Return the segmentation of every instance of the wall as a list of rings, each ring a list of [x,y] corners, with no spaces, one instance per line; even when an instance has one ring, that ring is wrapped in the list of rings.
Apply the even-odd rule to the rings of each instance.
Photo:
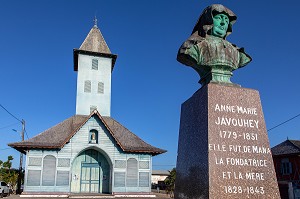
[[[114,139],[107,130],[97,116],[95,116],[90,118],[87,122],[70,140],[61,150],[31,150],[27,153],[26,160],[26,171],[24,188],[25,192],[70,192],[72,186],[72,191],[78,192],[78,188],[75,182],[73,184],[74,176],[76,173],[79,180],[78,172],[72,172],[72,166],[79,154],[88,149],[94,149],[100,152],[106,159],[110,167],[111,172],[109,188],[110,192],[151,192],[151,184],[152,156],[148,154],[138,154],[124,153],[116,144]],[[40,171],[42,176],[43,170],[43,160],[48,154],[56,158],[56,165],[58,166],[59,159],[68,159],[70,164],[63,167],[57,167],[57,170],[69,171],[69,175],[68,177],[69,181],[68,185],[60,186],[42,186],[42,178],[41,176],[39,185],[32,186],[28,186],[28,172],[35,172]],[[138,180],[137,186],[127,186],[127,181],[128,173],[133,171],[127,168],[128,160],[132,158],[137,159],[137,172],[137,182]],[[93,144],[89,143],[89,131],[93,129],[98,131],[98,144]],[[123,181],[122,175],[125,175],[125,187],[121,184],[115,183],[114,179]],[[38,163],[32,164],[33,157],[34,159]],[[125,163],[125,167],[119,163]],[[57,180],[57,174],[54,179]],[[31,159],[31,164],[28,160]],[[141,182],[142,178],[144,181]],[[115,174],[117,174],[116,179]]]
[[[298,189],[300,189],[300,156],[297,154],[288,155],[290,154],[286,155],[278,156],[273,156],[273,158],[276,174],[277,179],[279,187],[280,195],[282,199],[288,199],[289,197],[289,181],[293,183],[293,187],[292,187],[294,191]],[[285,162],[287,159],[290,164],[291,172],[292,173],[287,174],[283,174],[282,171],[282,163],[283,159]],[[294,194],[292,193],[290,193],[290,194]]]
[[[286,155],[284,156],[273,156],[274,164],[276,172],[276,176],[278,181],[287,181],[296,180],[300,180],[300,156],[298,155]],[[281,161],[287,158],[291,164],[292,169],[292,173],[288,174],[282,174],[281,171]]]
[[[87,55],[79,54],[78,59],[78,68],[77,87],[76,110],[76,114],[85,115],[90,115],[90,106],[96,106],[98,110],[102,116],[110,116],[111,100],[111,81],[112,59],[110,58],[98,57]],[[91,80],[91,92],[89,93],[84,92],[84,86],[86,80]],[[98,70],[92,70],[92,59],[98,59]],[[98,82],[104,82],[104,93],[98,93]]]

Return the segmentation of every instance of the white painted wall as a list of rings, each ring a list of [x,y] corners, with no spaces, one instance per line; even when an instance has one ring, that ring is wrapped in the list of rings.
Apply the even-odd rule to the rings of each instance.
[[[79,54],[78,59],[78,69],[77,86],[76,109],[76,114],[83,115],[90,115],[90,106],[96,106],[98,110],[102,116],[110,116],[111,102],[111,78],[112,62],[112,58],[98,57],[89,55]],[[91,80],[91,92],[89,93],[84,92],[84,84],[86,80]],[[98,82],[104,82],[104,94],[98,93]],[[92,59],[98,59],[98,70],[92,70]]]
[[[151,178],[151,183],[154,184],[158,184],[158,181],[163,181],[169,176],[161,175],[152,175]]]

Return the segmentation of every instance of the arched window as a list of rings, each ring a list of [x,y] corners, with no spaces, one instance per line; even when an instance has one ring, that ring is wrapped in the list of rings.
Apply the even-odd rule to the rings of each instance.
[[[86,80],[84,84],[84,92],[88,92],[89,94],[91,91],[91,81],[90,80]]]
[[[51,155],[48,155],[44,157],[43,162],[42,181],[42,186],[53,186],[55,185],[55,181],[56,165],[56,159],[55,157]]]
[[[126,183],[127,187],[137,187],[138,185],[138,163],[136,159],[134,158],[129,158],[127,161],[127,170]]]
[[[91,131],[90,129],[89,136],[89,143],[96,144],[98,143],[98,131],[94,129],[92,129]]]

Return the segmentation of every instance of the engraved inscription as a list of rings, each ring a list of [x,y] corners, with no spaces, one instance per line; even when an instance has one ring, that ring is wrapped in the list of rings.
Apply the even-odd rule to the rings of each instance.
[[[237,194],[260,195],[264,195],[266,190],[263,183],[261,184],[255,184],[258,182],[265,181],[266,172],[271,163],[266,157],[271,155],[271,149],[263,143],[260,142],[259,131],[261,127],[260,121],[258,115],[258,108],[254,107],[245,107],[237,105],[223,104],[215,104],[213,110],[218,113],[213,119],[213,123],[221,129],[217,133],[220,139],[212,141],[208,145],[208,150],[214,152],[214,164],[220,168],[218,172],[219,178],[222,179],[223,188],[222,192],[226,194]],[[238,183],[231,184],[233,180]]]

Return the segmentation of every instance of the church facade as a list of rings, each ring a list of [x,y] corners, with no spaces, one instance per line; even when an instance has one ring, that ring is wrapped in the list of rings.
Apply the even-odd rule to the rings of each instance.
[[[79,193],[90,193],[99,194],[103,193],[114,194],[147,193],[151,192],[152,157],[167,151],[157,148],[145,142],[122,125],[110,116],[111,88],[111,75],[117,56],[111,53],[96,23],[95,23],[79,49],[74,49],[74,70],[78,72],[77,80],[76,113],[75,115],[50,128],[30,139],[21,142],[11,143],[8,145],[25,154],[26,154],[24,188],[24,193],[40,193],[42,192],[74,194]]]

